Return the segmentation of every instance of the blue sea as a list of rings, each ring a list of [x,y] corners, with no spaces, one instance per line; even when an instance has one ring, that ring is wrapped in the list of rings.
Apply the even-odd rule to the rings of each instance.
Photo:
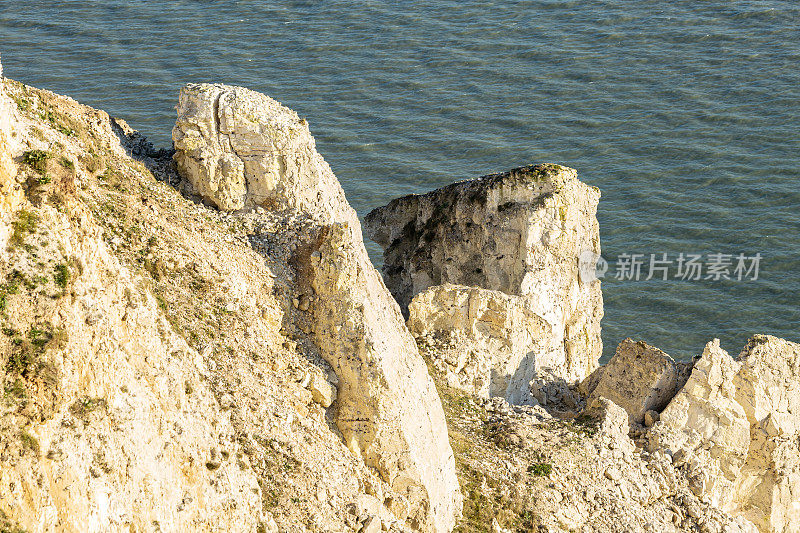
[[[169,145],[179,87],[186,82],[226,82],[264,92],[307,117],[319,148],[343,184],[350,202],[362,215],[398,196],[428,191],[452,182],[531,163],[552,162],[576,167],[582,180],[603,190],[599,213],[603,254],[610,264],[603,282],[605,358],[626,337],[644,340],[683,360],[699,354],[706,342],[717,336],[727,350],[737,353],[750,335],[764,332],[800,342],[800,4],[794,1],[454,1],[212,1],[128,2],[119,1],[0,1],[0,52],[6,76],[76,98],[125,119],[159,146]],[[688,258],[701,268],[685,278]],[[648,281],[651,256],[661,268]],[[369,243],[374,261],[381,261],[376,245]],[[753,264],[759,253],[757,280]]]

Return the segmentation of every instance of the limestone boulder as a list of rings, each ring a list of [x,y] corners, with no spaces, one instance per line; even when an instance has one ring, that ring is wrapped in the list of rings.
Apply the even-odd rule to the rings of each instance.
[[[534,165],[458,183],[421,195],[412,195],[397,199],[369,213],[365,219],[368,236],[384,248],[383,276],[389,288],[405,312],[415,295],[429,287],[448,283],[482,288],[522,297],[529,311],[543,318],[550,326],[551,344],[562,346],[558,359],[559,377],[569,382],[580,381],[596,367],[601,352],[600,321],[603,313],[600,282],[591,276],[580,276],[579,263],[588,255],[596,258],[600,251],[598,225],[595,215],[600,195],[598,190],[579,181],[575,170],[557,165]]]
[[[305,120],[267,96],[239,87],[206,84],[186,86],[181,92],[177,121],[173,134],[179,172],[205,200],[226,211],[258,206],[275,211],[299,212],[306,221],[307,231],[299,239],[290,262],[295,271],[298,313],[303,313],[304,327],[322,357],[334,370],[338,383],[333,407],[336,424],[350,450],[378,472],[404,501],[393,502],[392,509],[413,528],[425,531],[451,531],[460,513],[462,501],[442,406],[433,382],[398,307],[366,253],[357,216],[346,200],[339,182],[317,151]],[[317,394],[324,405],[333,396]]]
[[[679,386],[679,365],[668,355],[662,351],[645,343],[626,339],[620,343],[615,354],[606,366],[596,375],[589,378],[589,385],[585,388],[589,393],[588,405],[598,398],[604,397],[609,399],[626,410],[632,422],[642,424],[648,411],[661,411],[675,395]]]
[[[432,337],[447,340],[442,349],[434,352],[434,363],[445,374],[450,385],[486,398],[499,396],[514,404],[531,403],[529,383],[547,369],[560,365],[561,347],[553,344],[550,324],[527,307],[523,298],[487,289],[446,284],[429,288],[415,296],[409,308],[408,327],[416,338]]]
[[[347,203],[342,189],[329,166],[317,151],[306,120],[266,95],[240,87],[217,84],[188,84],[181,89],[177,108],[178,116],[172,135],[176,152],[174,157],[180,173],[206,201],[222,210],[238,210],[246,207],[263,206],[275,209],[291,208],[307,212],[319,212],[329,221],[340,221],[343,213],[355,213]]]
[[[695,476],[695,484],[700,483],[699,492],[706,494],[715,494],[709,499],[717,506],[724,492],[730,490],[734,481],[740,473],[742,465],[746,459],[750,438],[749,424],[743,408],[735,399],[736,393],[734,379],[742,366],[720,348],[718,340],[706,346],[701,358],[696,362],[689,380],[661,414],[660,419],[649,435],[654,448],[668,449],[678,454],[678,461],[693,462],[702,461],[705,471]]]
[[[629,419],[627,411],[607,398],[597,397],[592,400],[585,410],[585,415],[599,422],[596,436],[601,456],[607,456],[630,457],[636,447],[628,435],[629,427]]]
[[[738,358],[734,359],[721,349],[718,340],[710,342],[697,362],[687,383],[666,408],[649,434],[649,448],[669,450],[676,465],[686,467],[692,482],[692,490],[700,497],[734,516],[741,516],[754,523],[763,532],[800,532],[800,345],[770,336],[757,335],[750,339]]]

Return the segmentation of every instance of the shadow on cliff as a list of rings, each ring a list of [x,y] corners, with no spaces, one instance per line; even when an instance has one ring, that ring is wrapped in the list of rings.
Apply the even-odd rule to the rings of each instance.
[[[122,119],[111,117],[111,123],[112,129],[119,139],[121,146],[129,157],[141,163],[157,179],[166,183],[180,191],[182,195],[194,201],[197,200],[186,195],[180,186],[182,181],[177,171],[173,158],[175,151],[173,147],[156,149],[150,141],[141,133],[133,129]]]

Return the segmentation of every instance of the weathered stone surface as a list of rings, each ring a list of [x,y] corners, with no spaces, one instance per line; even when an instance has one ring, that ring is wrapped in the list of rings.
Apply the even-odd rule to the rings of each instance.
[[[437,352],[433,363],[444,371],[450,385],[486,398],[501,396],[516,404],[531,403],[529,383],[546,368],[559,366],[560,345],[553,345],[550,324],[526,308],[523,298],[485,289],[446,284],[429,288],[416,296],[409,307],[408,326],[414,336],[420,338],[427,336],[447,339],[449,347]]]
[[[367,262],[363,243],[353,241],[345,223],[325,227],[308,252],[311,288],[315,296],[310,312],[314,320],[314,336],[323,356],[331,364],[339,380],[336,421],[349,448],[378,470],[386,481],[411,504],[411,512],[408,519],[413,526],[424,530],[450,531],[460,510],[461,500],[442,407],[432,381],[400,314],[378,274]]]
[[[335,420],[349,448],[377,470],[393,489],[408,501],[408,522],[425,531],[450,531],[461,509],[461,498],[441,403],[415,343],[404,324],[400,310],[367,257],[356,212],[347,203],[340,185],[314,146],[308,127],[295,113],[266,96],[243,88],[204,84],[186,86],[181,92],[178,121],[173,132],[179,171],[203,197],[226,211],[252,206],[299,211],[311,220],[308,240],[298,248],[292,259],[300,296],[294,306],[310,317],[309,331],[323,358],[330,364],[339,379]]]
[[[384,277],[391,292],[405,310],[416,294],[429,287],[449,283],[479,287],[524,297],[526,308],[550,323],[553,344],[563,344],[557,376],[571,382],[581,380],[596,367],[601,351],[600,326],[602,299],[599,281],[579,277],[579,261],[582,254],[600,254],[598,225],[595,214],[600,195],[599,191],[580,182],[573,169],[556,165],[535,165],[454,184],[423,195],[412,195],[397,199],[366,216],[367,235],[384,248]]]
[[[710,503],[735,516],[743,516],[758,526],[761,532],[800,532],[800,345],[770,336],[754,336],[735,361],[720,347],[718,339],[708,343],[688,382],[662,413],[660,421],[650,431],[650,448],[670,450],[677,465],[685,465],[689,472],[693,491]]]
[[[628,435],[629,427],[629,417],[626,410],[607,398],[601,397],[595,397],[586,407],[585,414],[599,422],[597,434],[597,438],[601,455],[609,455],[629,458],[634,451],[635,447]]]
[[[306,121],[294,112],[267,96],[244,88],[217,84],[187,84],[180,92],[177,121],[172,133],[176,152],[174,157],[181,175],[189,181],[199,195],[222,210],[234,210],[256,206],[264,206],[276,209],[288,208],[320,213],[323,220],[340,223],[342,214],[353,212],[346,200],[342,189],[329,166],[317,151]]]
[[[749,423],[742,407],[735,399],[734,379],[741,366],[719,347],[719,341],[713,341],[706,346],[702,356],[695,364],[691,377],[662,413],[659,422],[650,433],[650,440],[659,447],[681,453],[681,459],[689,459],[688,455],[698,452],[703,456],[703,480],[698,479],[701,493],[717,495],[709,499],[718,506],[722,492],[731,489],[733,480],[739,475],[741,467],[746,458],[750,439]]]
[[[678,366],[670,356],[658,349],[641,342],[636,342],[631,339],[626,339],[620,343],[615,354],[588,388],[589,396],[586,404],[590,404],[596,399],[602,397],[608,398],[626,410],[632,422],[640,424],[644,422],[645,413],[650,410],[659,411],[665,407],[676,393],[679,385],[679,373]]]
[[[0,340],[0,380],[26,388],[5,400],[0,418],[0,510],[29,531],[101,531],[148,530],[157,522],[162,530],[220,529],[229,530],[256,530],[261,514],[261,491],[252,471],[236,465],[235,454],[219,453],[237,448],[231,419],[219,408],[208,380],[208,368],[198,353],[171,329],[157,302],[125,266],[114,257],[86,209],[72,209],[71,218],[51,208],[37,211],[37,226],[48,232],[48,249],[37,249],[39,256],[64,261],[68,257],[81,266],[69,281],[73,296],[41,303],[34,327],[61,340],[51,341],[35,355],[37,363],[19,374],[5,361],[19,352],[5,335]],[[27,295],[8,304],[5,327],[24,332],[33,331],[25,325],[38,298]],[[10,256],[10,264],[0,263],[3,278],[10,269],[28,275],[35,267],[18,248]]]
[[[312,399],[326,408],[330,407],[336,399],[337,395],[337,391],[336,387],[318,373],[312,373],[307,376],[308,383],[306,386],[312,395]]]

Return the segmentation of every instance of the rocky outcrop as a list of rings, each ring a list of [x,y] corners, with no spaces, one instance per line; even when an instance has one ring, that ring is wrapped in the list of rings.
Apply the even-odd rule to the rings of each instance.
[[[583,386],[589,394],[587,405],[602,397],[607,398],[626,410],[632,423],[642,424],[648,411],[660,412],[670,401],[685,382],[688,375],[686,364],[677,363],[668,355],[662,351],[643,342],[626,339],[620,343],[615,354],[607,364],[587,379],[587,384]]]
[[[179,172],[205,201],[223,210],[237,210],[246,207],[264,206],[273,209],[295,209],[320,215],[321,221],[342,222],[344,216],[351,222],[358,220],[349,215],[354,212],[347,202],[341,187],[327,163],[317,151],[306,121],[291,110],[265,95],[244,88],[215,84],[190,84],[181,89],[177,110],[178,116],[172,135],[176,152],[174,156]]]
[[[688,470],[694,493],[734,516],[743,516],[757,525],[762,532],[800,532],[800,401],[800,345],[770,336],[754,336],[735,360],[720,348],[718,339],[709,343],[695,366],[687,383],[666,408],[649,435],[651,449],[669,449],[676,464]]]
[[[485,398],[500,396],[515,404],[530,404],[531,400],[529,382],[540,375],[544,367],[557,366],[558,362],[551,359],[560,355],[559,346],[547,345],[553,338],[549,323],[525,307],[520,299],[498,291],[446,284],[427,289],[416,296],[409,307],[408,327],[416,338],[435,337],[440,341],[441,349],[434,352],[433,364],[445,374],[449,385]]]
[[[73,103],[3,81],[3,91],[13,88],[16,101],[0,119],[17,134],[11,155],[22,162],[21,168],[11,168],[17,187],[0,191],[4,208],[11,194],[15,196],[16,212],[3,210],[0,224],[12,237],[3,243],[0,258],[0,382],[4,392],[0,405],[0,529],[12,531],[90,531],[220,529],[255,529],[266,517],[262,511],[261,490],[252,470],[236,458],[237,440],[231,417],[219,407],[210,384],[208,364],[170,325],[147,284],[113,254],[91,212],[75,195],[65,195],[67,177],[88,176],[83,168],[76,169],[76,152],[83,153],[85,139],[75,139],[39,118],[45,109],[54,122],[68,116],[58,105],[71,109]],[[106,129],[96,129],[96,139],[115,139],[106,120]],[[25,152],[43,154],[38,160],[23,157]],[[7,520],[20,526],[6,529]],[[70,176],[62,163],[73,168]],[[116,140],[118,155],[124,153]]]
[[[450,531],[460,511],[461,499],[441,404],[425,365],[395,303],[366,254],[356,213],[347,203],[338,181],[316,150],[305,120],[268,97],[243,88],[204,84],[186,86],[181,92],[177,123],[173,133],[179,172],[205,200],[226,211],[258,206],[275,211],[297,211],[308,220],[306,233],[300,236],[291,261],[296,271],[297,307],[303,314],[307,332],[339,380],[334,419],[349,448],[381,473],[384,480],[404,499],[391,502],[392,511],[416,528],[428,531]]]
[[[453,450],[465,498],[463,528],[598,531],[754,531],[797,532],[800,477],[800,346],[774,337],[754,336],[736,360],[710,342],[683,388],[680,365],[652,347],[625,341],[614,361],[581,385],[593,394],[584,418],[495,398],[485,400],[462,391],[525,403],[525,381],[537,402],[578,405],[570,387],[561,387],[570,373],[570,302],[593,302],[590,278],[562,287],[570,247],[593,218],[569,210],[594,196],[563,167],[539,167],[452,187],[453,211],[422,226],[436,251],[430,264],[446,265],[445,248],[473,229],[464,217],[486,215],[499,236],[528,231],[514,275],[496,254],[484,287],[438,281],[415,296],[408,320],[437,380],[445,412],[398,307],[366,257],[359,224],[332,172],[316,152],[305,122],[267,97],[229,86],[192,85],[182,91],[176,158],[187,179],[183,190],[215,207],[188,201],[169,185],[181,182],[166,151],[157,151],[123,122],[66,98],[4,79],[0,87],[0,263],[0,530],[75,531],[450,531],[461,506]],[[535,307],[563,289],[572,297],[560,306]],[[499,281],[519,275],[529,279],[512,292]],[[495,251],[513,249],[486,233],[482,241]],[[659,414],[674,376],[678,393]],[[647,430],[629,423],[645,409]],[[535,277],[550,264],[551,286]],[[565,312],[564,324],[553,318],[558,309]]]
[[[606,398],[598,398],[587,411],[587,417],[569,421],[551,417],[540,407],[510,405],[499,397],[488,400],[468,399],[455,393],[445,401],[452,439],[460,444],[455,448],[464,478],[465,497],[465,529],[477,524],[491,531],[576,531],[601,533],[634,532],[756,532],[754,525],[741,517],[733,517],[705,502],[692,493],[682,470],[673,466],[671,457],[663,451],[645,452],[628,437],[630,425],[626,411]],[[487,420],[477,432],[475,417]]]
[[[519,298],[519,304],[547,322],[550,338],[540,340],[545,345],[561,346],[559,355],[547,355],[552,375],[570,382],[582,380],[596,367],[601,351],[600,326],[602,303],[599,281],[578,275],[581,256],[599,254],[598,226],[595,214],[600,192],[578,181],[574,170],[556,165],[535,165],[459,183],[422,195],[413,195],[397,199],[366,216],[367,235],[385,249],[383,273],[388,287],[405,310],[414,296],[429,287],[449,283],[497,291]]]

